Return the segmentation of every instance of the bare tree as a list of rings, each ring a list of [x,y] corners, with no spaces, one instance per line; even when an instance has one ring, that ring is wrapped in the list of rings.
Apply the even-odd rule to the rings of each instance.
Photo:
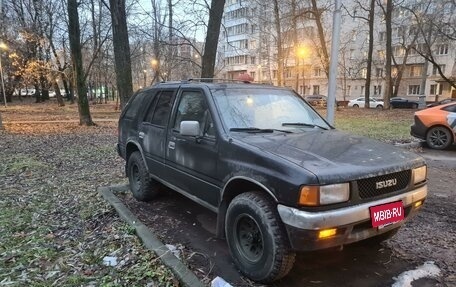
[[[214,75],[214,71],[216,59],[218,43],[222,17],[225,3],[225,0],[212,0],[211,5],[209,12],[209,16],[208,27],[204,49],[204,53],[202,59],[202,67],[201,78],[212,78]]]
[[[68,26],[69,34],[70,46],[72,58],[74,74],[76,85],[77,92],[78,96],[78,108],[80,121],[80,125],[92,126],[95,125],[92,120],[88,101],[87,96],[87,89],[83,67],[81,43],[80,40],[80,31],[79,20],[78,5],[77,0],[68,0],[68,12],[69,28]]]
[[[127,25],[126,13],[125,0],[110,0],[110,9],[112,21],[112,25],[113,41],[115,64],[117,84],[121,107],[123,108],[126,104],[133,91],[130,51],[128,32]]]
[[[386,47],[385,64],[385,83],[384,104],[384,108],[389,110],[390,106],[389,100],[390,101],[392,93],[392,33],[392,22],[393,2],[392,0],[388,0],[385,5],[383,1],[378,1],[379,6],[382,8],[384,14],[386,33],[385,31],[386,37],[386,44],[385,49]]]

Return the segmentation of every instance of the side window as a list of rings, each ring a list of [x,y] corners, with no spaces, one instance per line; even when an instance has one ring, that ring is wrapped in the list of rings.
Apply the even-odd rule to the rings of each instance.
[[[158,99],[153,100],[158,102],[151,104],[150,108],[145,120],[146,121],[159,126],[166,126],[169,116],[171,110],[174,91],[171,90],[167,91],[163,91],[158,95]]]
[[[201,130],[201,135],[206,136],[213,137],[215,134],[213,125],[209,110],[203,95],[201,91],[184,91],[181,96],[181,98],[177,109],[176,116],[174,124],[174,130],[179,131],[180,129],[180,123],[183,121],[199,121]]]
[[[142,92],[144,93],[141,93],[137,94],[127,106],[126,108],[125,115],[123,116],[130,118],[134,118],[140,110],[140,108],[144,105],[141,103],[143,103],[145,99],[146,93]]]
[[[443,108],[441,109],[452,113],[456,113],[456,103],[455,105],[451,105]]]

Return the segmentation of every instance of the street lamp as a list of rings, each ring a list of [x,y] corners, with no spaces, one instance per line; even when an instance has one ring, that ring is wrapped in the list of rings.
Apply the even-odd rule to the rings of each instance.
[[[147,70],[145,69],[143,70],[144,80],[144,87],[146,87],[147,83]]]
[[[303,97],[306,93],[305,78],[305,59],[309,57],[310,53],[310,51],[308,47],[302,45],[298,47],[296,51],[297,59],[298,62],[297,65],[299,68],[299,59],[301,59],[302,65],[302,82],[303,80],[302,88],[302,92],[301,90]],[[298,88],[299,84],[299,77],[297,77],[297,83],[298,81],[296,88]]]
[[[1,51],[0,52],[0,71],[1,85],[3,96],[5,109],[7,106],[7,104],[6,95],[4,82],[3,71],[2,63],[1,59],[2,59]],[[7,50],[8,50],[8,46],[5,43],[1,42],[0,45],[0,50]]]

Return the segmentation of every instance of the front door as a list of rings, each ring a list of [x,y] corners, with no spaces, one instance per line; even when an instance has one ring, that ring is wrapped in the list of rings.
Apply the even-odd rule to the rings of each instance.
[[[174,116],[168,131],[168,141],[166,149],[166,164],[170,169],[174,169],[173,174],[175,178],[174,182],[184,191],[206,202],[215,207],[218,203],[218,195],[220,183],[216,180],[217,170],[217,159],[218,155],[216,134],[211,115],[205,96],[204,91],[196,89],[183,89],[179,96],[177,109],[175,109]],[[198,121],[200,125],[200,135],[196,137],[188,136],[184,136],[180,134],[180,123],[183,121]]]

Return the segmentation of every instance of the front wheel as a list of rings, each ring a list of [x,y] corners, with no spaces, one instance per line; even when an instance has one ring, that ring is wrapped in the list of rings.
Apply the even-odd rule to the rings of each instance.
[[[383,109],[383,105],[378,105],[377,104],[376,109]]]
[[[128,159],[127,168],[127,173],[128,175],[130,188],[134,197],[140,201],[149,201],[158,195],[160,187],[160,183],[151,178],[150,177],[147,169],[139,151],[132,153]]]
[[[447,148],[451,145],[452,141],[452,136],[450,131],[446,128],[442,126],[437,126],[432,128],[427,132],[426,137],[426,141],[429,147],[435,149],[442,150]]]
[[[259,192],[249,192],[238,195],[233,200],[227,209],[225,230],[227,241],[233,260],[242,273],[251,279],[259,282],[268,283],[284,277],[292,269],[295,259],[295,253],[291,250],[286,232],[278,214],[274,202]]]
[[[358,104],[354,104],[353,107],[354,108],[359,108],[359,105]]]

